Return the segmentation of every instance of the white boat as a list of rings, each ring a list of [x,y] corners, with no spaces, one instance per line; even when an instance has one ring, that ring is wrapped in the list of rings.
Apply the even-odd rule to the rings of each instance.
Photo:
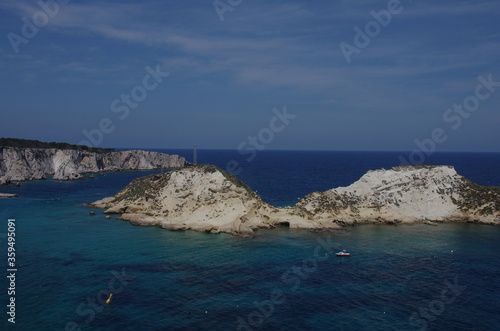
[[[335,253],[337,257],[338,256],[342,256],[340,257],[346,256],[350,256],[350,253],[346,252],[346,250],[343,250],[343,251]]]

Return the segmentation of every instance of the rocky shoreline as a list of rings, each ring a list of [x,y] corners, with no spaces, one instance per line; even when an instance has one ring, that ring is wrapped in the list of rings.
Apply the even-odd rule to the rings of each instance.
[[[297,229],[320,230],[336,230],[346,226],[358,224],[403,224],[422,223],[434,225],[438,222],[468,222],[500,225],[500,188],[480,186],[459,175],[452,166],[436,166],[400,167],[370,171],[359,180],[348,187],[341,187],[323,192],[313,192],[302,199],[293,207],[277,208],[266,203],[244,183],[234,176],[214,166],[207,165],[185,167],[163,174],[158,174],[136,179],[114,196],[91,203],[90,206],[105,209],[104,214],[119,214],[121,219],[140,226],[156,226],[171,230],[192,230],[210,233],[228,233],[252,238],[258,228],[270,228],[282,225]]]
[[[189,164],[183,157],[156,152],[136,150],[101,152],[93,152],[84,150],[43,148],[0,147],[0,185],[5,185],[16,181],[20,181],[44,179],[48,176],[52,176],[56,180],[76,180],[83,179],[82,174],[87,173],[96,173],[129,170],[144,170],[178,168]]]

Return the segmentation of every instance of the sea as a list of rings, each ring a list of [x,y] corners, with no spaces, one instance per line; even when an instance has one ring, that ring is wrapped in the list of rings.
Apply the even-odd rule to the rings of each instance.
[[[154,227],[137,227],[115,218],[106,219],[101,210],[89,208],[84,204],[115,194],[135,178],[167,170],[97,173],[94,179],[70,182],[47,180],[22,182],[20,187],[1,187],[0,192],[21,194],[17,199],[0,199],[0,259],[2,267],[0,281],[0,330],[242,330],[500,330],[500,227],[476,224],[402,225],[358,225],[334,232],[314,232],[283,227],[258,230],[255,238],[244,238],[223,234],[208,234],[191,231],[169,231]],[[232,150],[199,150],[197,154],[198,163],[211,164],[233,171],[268,203],[279,207],[292,206],[302,197],[312,192],[350,185],[369,170],[399,166],[401,154],[407,158],[408,154],[394,152],[258,151],[254,159]],[[500,186],[500,153],[436,153],[426,157],[425,163],[453,165],[460,174],[481,185]],[[193,150],[156,149],[162,152],[181,155],[192,161]],[[351,257],[337,257],[334,253],[346,249]],[[8,260],[9,246],[13,254],[14,260]]]

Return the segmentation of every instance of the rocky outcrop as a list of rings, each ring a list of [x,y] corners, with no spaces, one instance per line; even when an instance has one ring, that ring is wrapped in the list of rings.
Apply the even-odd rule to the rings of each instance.
[[[156,226],[172,230],[193,230],[214,233],[224,232],[244,236],[253,236],[256,229],[273,227],[282,224],[301,229],[338,229],[343,225],[362,223],[404,223],[419,222],[435,225],[434,221],[462,221],[500,224],[500,188],[480,186],[457,174],[453,167],[442,166],[399,167],[388,170],[370,171],[352,185],[310,194],[301,200],[295,207],[277,208],[262,201],[260,197],[236,177],[214,166],[203,165],[186,167],[169,172],[136,179],[114,196],[94,202],[91,206],[105,209],[106,214],[121,214],[121,218],[135,225]]]
[[[232,175],[214,166],[201,165],[187,167],[163,174],[158,174],[137,179],[132,182],[115,196],[94,202],[92,206],[106,209],[105,213],[113,213],[122,214],[121,219],[129,221],[134,225],[157,226],[172,230],[193,230],[214,233],[224,232],[244,236],[253,236],[255,229],[263,227],[268,228],[281,224],[285,224],[293,228],[321,229],[326,228],[340,228],[332,222],[327,224],[320,220],[307,220],[294,214],[292,208],[278,209],[262,201],[260,197],[241,181]]]
[[[20,196],[16,194],[4,193],[0,193],[0,198],[15,198]]]
[[[115,151],[102,153],[81,150],[59,149],[0,147],[0,185],[15,181],[42,179],[49,175],[58,180],[73,180],[82,178],[81,173],[89,173],[128,170],[144,170],[181,167],[187,164],[185,159],[177,155],[170,155],[162,153],[139,150]]]
[[[347,187],[341,187],[323,192],[315,192],[302,199],[295,208],[298,215],[314,219],[335,218],[339,224],[368,223],[379,222],[389,223],[412,222],[445,221],[466,221],[496,224],[500,222],[500,187],[486,187],[475,184],[457,173],[452,166],[406,166],[383,170],[369,171],[358,181]]]

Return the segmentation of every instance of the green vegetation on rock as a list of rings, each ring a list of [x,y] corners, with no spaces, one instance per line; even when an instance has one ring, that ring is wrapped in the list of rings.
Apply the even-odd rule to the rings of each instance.
[[[463,211],[469,211],[481,208],[478,212],[482,215],[488,215],[500,211],[500,187],[491,187],[479,185],[465,178],[459,188],[462,199],[458,200],[452,198],[452,201]]]
[[[67,143],[55,142],[43,142],[36,140],[31,140],[12,138],[0,138],[0,146],[4,147],[25,148],[53,149],[74,150],[81,150],[98,153],[104,153],[114,151],[114,149],[110,148],[100,148],[90,147],[83,145],[75,145]]]

